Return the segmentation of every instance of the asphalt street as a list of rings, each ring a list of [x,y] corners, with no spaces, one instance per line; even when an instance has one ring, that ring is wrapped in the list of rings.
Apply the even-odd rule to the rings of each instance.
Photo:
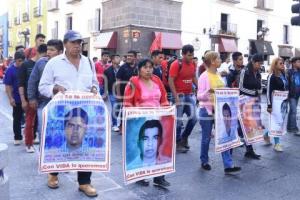
[[[300,177],[299,167],[300,165],[300,137],[289,134],[282,137],[282,141],[284,152],[280,153],[275,152],[271,146],[266,146],[262,143],[256,144],[254,146],[256,152],[262,155],[261,160],[251,160],[244,158],[245,148],[241,147],[234,149],[233,157],[235,164],[242,167],[242,171],[237,175],[224,175],[222,160],[220,155],[214,153],[213,141],[210,146],[210,162],[212,166],[212,170],[208,172],[200,169],[200,143],[201,131],[198,122],[190,138],[191,150],[186,154],[176,154],[176,172],[165,177],[171,183],[171,187],[164,189],[152,186],[152,184],[148,187],[143,187],[136,184],[124,185],[122,167],[122,156],[121,135],[112,132],[111,172],[107,173],[93,173],[92,178],[92,183],[98,191],[99,195],[96,199],[111,200],[133,200],[137,199],[154,200],[199,200],[203,199],[208,200],[254,200],[298,200],[300,191],[299,183]],[[59,189],[52,190],[47,187],[47,175],[38,173],[38,151],[33,154],[26,153],[24,145],[18,146],[13,146],[13,140],[11,108],[6,97],[3,85],[0,83],[0,142],[8,144],[9,148],[9,166],[5,172],[9,177],[10,181],[10,194],[11,200],[78,200],[91,199],[78,192],[78,185],[76,181],[76,173],[63,173],[59,175],[60,185]],[[265,113],[267,103],[263,103],[262,107]],[[267,123],[266,113],[263,122]]]

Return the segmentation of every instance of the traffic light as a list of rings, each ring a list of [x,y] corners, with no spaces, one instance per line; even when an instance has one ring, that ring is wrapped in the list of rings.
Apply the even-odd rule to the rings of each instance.
[[[291,9],[292,13],[294,13],[299,14],[299,16],[292,17],[291,20],[291,24],[296,26],[300,26],[300,5],[300,0],[295,0],[299,2],[297,3],[293,5],[292,5]]]

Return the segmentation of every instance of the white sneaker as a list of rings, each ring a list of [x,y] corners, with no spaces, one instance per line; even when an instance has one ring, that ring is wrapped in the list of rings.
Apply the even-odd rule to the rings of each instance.
[[[274,150],[278,152],[283,152],[283,149],[281,145],[279,144],[275,144],[274,146]]]
[[[117,126],[113,126],[112,129],[114,132],[119,132],[120,130]]]
[[[39,144],[40,142],[38,138],[39,137],[36,137],[33,142],[35,144]]]
[[[23,140],[14,140],[14,145],[17,145],[15,146],[20,145],[21,145],[22,141]]]
[[[26,148],[26,152],[29,153],[34,153],[35,151],[34,147],[32,146],[27,146]]]

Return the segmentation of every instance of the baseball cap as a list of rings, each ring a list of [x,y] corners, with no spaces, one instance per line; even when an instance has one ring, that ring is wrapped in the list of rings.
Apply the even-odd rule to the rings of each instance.
[[[64,36],[64,41],[70,41],[70,42],[78,40],[82,40],[82,37],[80,33],[76,31],[70,30],[66,32]]]

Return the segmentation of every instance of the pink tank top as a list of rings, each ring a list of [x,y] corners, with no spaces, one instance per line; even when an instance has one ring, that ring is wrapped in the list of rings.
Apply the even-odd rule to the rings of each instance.
[[[141,102],[140,106],[145,107],[159,107],[160,105],[161,93],[160,89],[158,85],[152,81],[152,88],[149,89],[141,80],[139,80],[139,84],[141,89]]]

